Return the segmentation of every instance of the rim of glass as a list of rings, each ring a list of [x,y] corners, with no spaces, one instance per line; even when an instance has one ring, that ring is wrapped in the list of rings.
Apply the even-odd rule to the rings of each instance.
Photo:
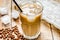
[[[40,6],[41,6],[41,10],[34,15],[36,15],[40,14],[43,10],[43,6],[41,2],[39,1],[37,1],[33,2],[32,0],[33,3],[38,2],[40,4],[36,4]],[[28,0],[27,3],[29,2]],[[24,15],[26,15],[25,13]],[[24,1],[23,0],[23,2],[24,2]],[[24,3],[23,4],[24,6]],[[25,2],[25,4],[26,4],[26,3]],[[22,12],[22,14],[23,14],[23,13]]]

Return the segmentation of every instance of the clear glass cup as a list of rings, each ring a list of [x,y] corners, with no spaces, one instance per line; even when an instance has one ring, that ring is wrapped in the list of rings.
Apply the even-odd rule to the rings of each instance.
[[[21,8],[23,12],[21,13],[20,14],[20,19],[19,20],[21,21],[21,25],[24,37],[28,39],[33,39],[37,38],[40,34],[40,30],[41,20],[43,8],[42,4],[38,1],[36,0],[32,1],[34,0],[21,0],[19,5],[20,5]]]

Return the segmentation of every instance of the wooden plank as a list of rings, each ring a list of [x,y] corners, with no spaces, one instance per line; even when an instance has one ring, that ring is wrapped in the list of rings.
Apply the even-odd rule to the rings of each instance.
[[[54,40],[60,40],[60,30],[54,27],[54,25],[51,24],[51,27],[52,27],[52,34],[53,34],[53,38],[51,40],[53,40],[54,37]],[[48,27],[48,29],[50,29],[49,25],[50,26],[50,24],[45,21],[43,23],[45,25],[45,28]],[[48,39],[49,36],[51,39],[52,35],[49,34],[49,35],[48,35],[49,32],[47,31],[47,35],[48,35],[48,37],[46,37]],[[43,29],[42,27],[41,29]],[[50,31],[51,32],[51,30]],[[44,33],[43,31],[42,31]],[[47,30],[47,29],[46,29]],[[46,34],[45,35],[46,35]],[[50,36],[49,35],[50,35]],[[44,40],[45,40],[45,39]]]
[[[43,21],[41,25],[41,34],[40,38],[36,39],[39,40],[52,40],[52,37],[50,29],[50,25],[47,23],[46,23]]]
[[[52,25],[53,31],[52,29],[53,32],[54,40],[60,40],[60,30],[56,28]]]

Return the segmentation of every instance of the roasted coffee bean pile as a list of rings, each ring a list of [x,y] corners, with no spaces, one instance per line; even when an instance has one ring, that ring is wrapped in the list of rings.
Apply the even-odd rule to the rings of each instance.
[[[12,27],[14,28],[9,29],[11,28],[1,29],[0,32],[0,39],[7,40],[25,40],[22,34],[20,34],[17,27]]]

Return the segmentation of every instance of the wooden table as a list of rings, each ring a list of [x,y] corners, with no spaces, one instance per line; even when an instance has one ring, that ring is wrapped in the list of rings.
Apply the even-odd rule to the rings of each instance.
[[[57,29],[52,25],[48,23],[44,20],[43,19],[41,26],[41,36],[36,40],[60,40],[60,30]]]

